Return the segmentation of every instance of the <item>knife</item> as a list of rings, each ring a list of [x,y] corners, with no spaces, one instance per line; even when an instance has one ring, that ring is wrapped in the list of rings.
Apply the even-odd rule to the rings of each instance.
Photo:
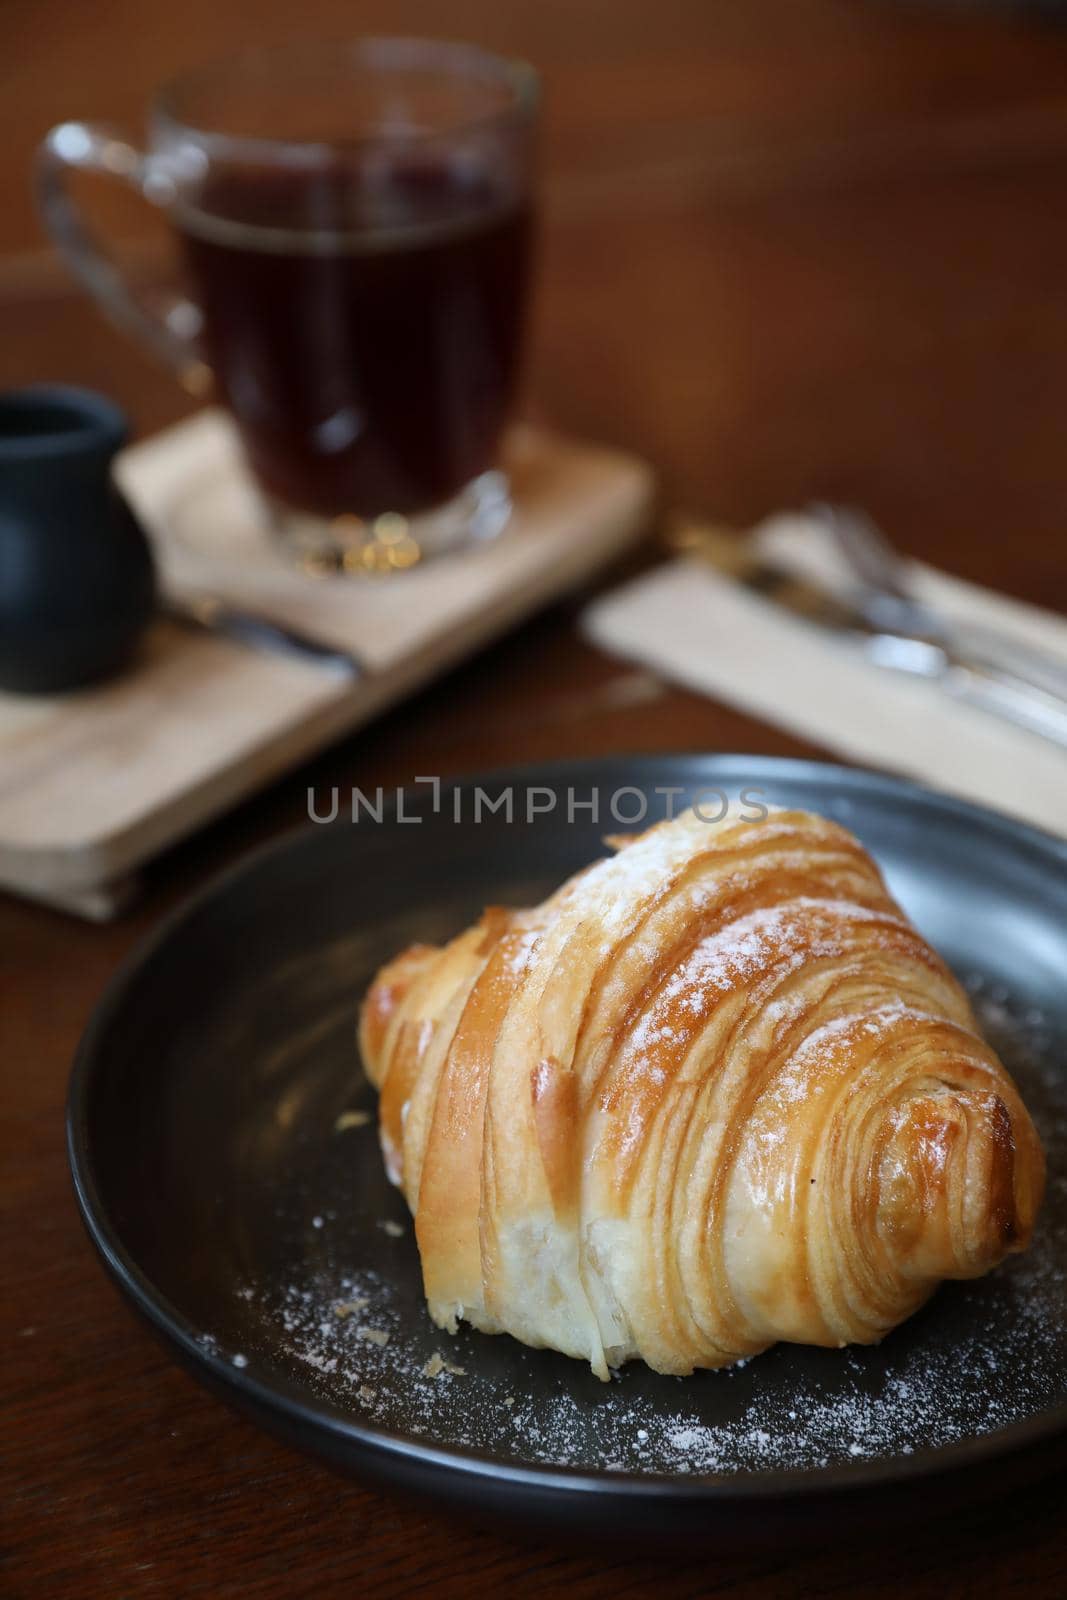
[[[233,606],[219,597],[207,594],[170,594],[162,602],[163,613],[178,624],[226,637],[264,652],[290,656],[309,664],[340,671],[353,678],[364,677],[367,668],[357,655],[323,643],[299,631],[255,611]]]
[[[992,660],[942,636],[931,636],[889,625],[864,607],[863,596],[840,595],[760,556],[745,537],[717,526],[687,521],[678,523],[667,535],[672,549],[701,559],[751,593],[810,624],[836,634],[860,650],[867,659],[884,668],[935,682],[960,700],[1067,748],[1067,697],[1035,683],[1000,660]]]

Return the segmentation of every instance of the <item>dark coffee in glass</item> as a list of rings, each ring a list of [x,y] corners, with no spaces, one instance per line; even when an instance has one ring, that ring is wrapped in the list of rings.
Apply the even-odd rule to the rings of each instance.
[[[344,48],[261,52],[193,75],[164,92],[155,107],[149,153],[143,157],[109,131],[72,123],[52,131],[43,154],[43,201],[55,232],[78,270],[112,313],[170,359],[193,386],[209,383],[230,409],[273,525],[322,569],[396,566],[498,531],[510,511],[499,448],[516,393],[531,230],[530,180],[537,86],[529,69],[472,48],[412,40],[369,40]],[[125,171],[148,197],[166,206],[181,243],[192,298],[158,321],[104,273],[59,184],[64,167],[73,165]]]
[[[278,502],[329,518],[351,513],[368,520],[389,512],[411,515],[449,501],[494,463],[516,383],[530,220],[526,206],[496,191],[491,174],[451,173],[445,164],[407,162],[390,171],[384,192],[342,181],[333,194],[325,175],[314,197],[322,219],[314,229],[300,227],[312,200],[301,177],[248,171],[208,191],[199,209],[175,216],[204,318],[207,351],[217,382],[237,420],[252,468]]]

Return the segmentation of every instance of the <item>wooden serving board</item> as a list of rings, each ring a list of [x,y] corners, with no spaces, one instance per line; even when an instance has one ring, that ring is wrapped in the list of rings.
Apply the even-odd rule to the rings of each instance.
[[[652,501],[652,472],[638,460],[527,428],[515,430],[506,451],[516,505],[510,526],[497,541],[385,578],[315,577],[293,570],[261,531],[254,494],[229,424],[221,412],[208,411],[122,453],[117,475],[149,531],[166,591],[209,590],[358,655],[368,669],[360,679],[159,620],[152,626],[131,669],[113,682],[71,694],[38,698],[0,694],[0,886],[100,919],[116,912],[137,866],[336,738],[345,734],[539,607],[587,578],[641,533]]]

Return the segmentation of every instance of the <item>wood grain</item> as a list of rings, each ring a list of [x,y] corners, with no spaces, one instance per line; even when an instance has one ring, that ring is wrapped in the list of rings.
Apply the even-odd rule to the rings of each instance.
[[[653,474],[638,460],[525,427],[516,427],[505,452],[516,503],[507,535],[441,565],[426,564],[395,582],[324,582],[294,569],[263,540],[232,428],[220,412],[211,409],[123,453],[117,473],[152,542],[163,588],[168,595],[210,593],[355,656],[363,669],[354,677],[159,619],[147,632],[131,671],[73,695],[29,697],[0,693],[0,885],[98,915],[112,887],[157,852],[397,701],[611,562],[647,528],[652,509]]]
[[[632,449],[660,465],[669,498],[739,523],[818,494],[864,502],[908,549],[945,568],[1062,610],[1067,604],[1063,527],[1067,500],[1067,33],[996,15],[849,0],[618,0],[519,7],[455,0],[447,28],[529,53],[546,66],[553,105],[547,150],[549,201],[529,384],[534,411],[565,430]],[[145,898],[124,921],[100,930],[12,901],[0,901],[0,1051],[6,1089],[0,1167],[6,1420],[1,1507],[4,1592],[24,1600],[329,1595],[704,1596],[797,1600],[802,1596],[1062,1596],[1067,1560],[1062,1483],[928,1528],[895,1528],[875,1544],[792,1553],[770,1548],[688,1562],[476,1532],[339,1481],[236,1420],[174,1368],[105,1283],[74,1215],[63,1149],[62,1106],[70,1055],[89,1010],[118,961],[173,903],[253,844],[302,819],[307,785],[375,785],[523,759],[631,750],[716,749],[813,753],[809,748],[723,706],[637,680],[576,640],[572,607],[559,607],[150,867]],[[182,414],[184,401],[165,378],[102,325],[37,257],[22,174],[33,140],[56,117],[85,112],[136,120],[145,90],[174,63],[250,37],[293,37],[293,12],[277,5],[7,0],[3,245],[15,254],[0,268],[0,379],[64,378],[108,389],[149,429]],[[318,0],[315,31],[444,26],[428,0],[386,6],[383,0]]]

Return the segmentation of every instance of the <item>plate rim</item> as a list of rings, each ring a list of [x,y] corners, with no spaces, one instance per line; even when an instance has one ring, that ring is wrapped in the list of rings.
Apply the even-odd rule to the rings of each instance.
[[[505,1488],[659,1503],[687,1501],[719,1505],[806,1500],[908,1486],[1013,1456],[1067,1433],[1067,1400],[1001,1427],[942,1445],[822,1467],[769,1467],[730,1472],[646,1472],[508,1460],[471,1446],[444,1445],[349,1414],[281,1375],[265,1382],[212,1346],[139,1266],[107,1211],[94,1175],[87,1114],[107,1030],[144,970],[182,928],[228,890],[317,835],[359,826],[341,816],[328,823],[299,822],[247,851],[180,901],[127,953],[95,1003],[74,1055],[66,1105],[66,1144],[75,1195],[82,1221],[109,1274],[143,1317],[178,1350],[188,1366],[243,1409],[279,1414],[299,1432],[308,1428],[396,1467],[426,1468]],[[652,767],[665,777],[701,769],[714,776],[805,782],[874,794],[946,815],[1045,858],[1050,854],[1067,875],[1067,840],[1012,816],[881,769],[760,753],[645,751],[524,763],[461,773],[441,781],[440,794],[497,783],[550,785],[624,765],[638,784]],[[393,823],[402,795],[412,802],[414,785],[398,786],[385,805],[384,820]]]

